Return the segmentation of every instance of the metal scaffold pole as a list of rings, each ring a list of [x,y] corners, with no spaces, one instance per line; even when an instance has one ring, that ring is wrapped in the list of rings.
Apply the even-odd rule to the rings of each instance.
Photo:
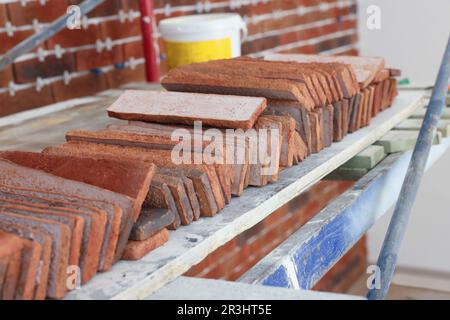
[[[419,134],[406,174],[395,209],[388,228],[377,263],[381,273],[381,279],[379,288],[373,288],[369,290],[367,297],[372,300],[385,299],[394,273],[400,246],[406,230],[411,210],[419,188],[421,180],[425,170],[426,164],[436,130],[446,99],[450,74],[450,39],[449,37],[447,45],[437,78]]]

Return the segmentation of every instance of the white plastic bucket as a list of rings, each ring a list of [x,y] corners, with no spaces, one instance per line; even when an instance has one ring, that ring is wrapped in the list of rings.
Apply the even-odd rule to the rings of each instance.
[[[168,68],[173,68],[181,65],[217,59],[223,59],[237,57],[241,55],[241,43],[247,34],[247,28],[245,22],[238,14],[230,13],[222,14],[208,14],[184,16],[162,20],[159,25],[159,31],[163,39],[167,55]]]

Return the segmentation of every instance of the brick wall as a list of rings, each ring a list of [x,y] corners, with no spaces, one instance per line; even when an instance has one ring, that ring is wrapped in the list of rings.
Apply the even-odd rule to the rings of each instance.
[[[133,81],[145,81],[142,57],[143,56],[138,0],[108,0],[88,15],[81,30],[65,29],[47,41],[36,50],[19,58],[14,64],[4,71],[0,72],[0,116],[78,97],[89,95]],[[82,3],[82,0],[47,0],[43,6],[40,1],[28,1],[25,6],[19,1],[8,0],[6,4],[0,4],[0,55],[33,33],[39,25],[42,26],[65,13],[69,5]],[[124,19],[120,12],[128,13]]]
[[[140,24],[138,0],[107,0],[102,5],[89,14],[82,30],[64,30],[29,54],[21,57],[11,66],[0,73],[0,116],[76,97],[90,95],[103,90],[119,86],[127,82],[144,80]],[[248,24],[249,35],[242,47],[243,54],[251,54],[258,56],[270,51],[285,52],[356,54],[356,0],[169,0],[154,0],[156,23],[165,18],[188,14],[223,12],[238,12]],[[65,12],[68,5],[80,3],[82,0],[47,0],[43,6],[37,1],[28,1],[24,7],[19,0],[8,0],[0,5],[0,55],[33,33],[36,27],[51,21]],[[165,64],[164,45],[156,33],[155,39],[160,55],[162,74],[166,68]]]
[[[190,269],[185,275],[198,277],[233,281],[237,279],[280,244],[321,210],[330,201],[352,186],[353,182],[349,181],[335,181],[325,180],[316,184],[309,190],[291,201],[273,213],[265,219],[250,229],[239,235],[209,255],[201,262]],[[364,236],[324,277],[313,289],[334,292],[346,292],[357,278],[365,272],[367,264],[366,240]]]

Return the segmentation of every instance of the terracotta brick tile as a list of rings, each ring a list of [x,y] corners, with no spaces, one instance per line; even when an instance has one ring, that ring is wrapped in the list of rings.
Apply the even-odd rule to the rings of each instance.
[[[123,260],[138,260],[145,256],[145,255],[166,243],[169,239],[169,231],[166,229],[164,229],[159,232],[150,238],[146,240],[142,241],[134,241],[130,240],[127,245],[125,251],[123,255]]]
[[[65,85],[63,81],[59,81],[51,84],[52,91],[54,95],[55,101],[61,101],[74,98],[92,95],[96,94],[96,93],[107,89],[105,78],[103,74],[98,75],[92,74],[88,75],[71,79],[69,85]]]
[[[140,213],[139,217],[134,225],[129,238],[130,240],[141,241],[148,239],[159,231],[168,226],[172,224],[175,220],[175,213],[168,209],[143,208]]]
[[[41,62],[37,59],[26,60],[18,63],[14,63],[15,83],[22,83],[35,82],[38,77],[46,78],[63,75],[64,71],[72,72],[75,71],[75,60],[73,54],[69,53],[63,55],[60,59],[55,56],[50,56],[45,59],[45,61]]]
[[[95,49],[89,50],[83,50],[75,52],[76,70],[79,71],[83,71],[105,66],[106,66],[124,62],[124,58],[123,51],[121,46],[114,46],[111,51],[104,50],[99,53]]]
[[[140,213],[142,205],[148,193],[151,181],[156,169],[155,165],[142,162],[120,161],[116,161],[101,159],[75,157],[63,155],[51,155],[43,153],[39,153],[15,151],[0,153],[0,157],[8,160],[22,166],[39,170],[67,179],[78,181],[92,185],[115,192],[126,195],[133,199],[134,204],[133,213],[133,221],[136,221]]]
[[[21,25],[32,24],[33,20],[36,19],[40,22],[50,22],[56,19],[62,15],[66,13],[67,7],[67,2],[59,0],[50,0],[45,3],[45,5],[41,5],[39,1],[28,1],[26,5],[22,6],[20,2],[11,3],[7,4],[8,14],[11,21],[13,25]]]
[[[39,93],[33,88],[23,90],[16,92],[15,96],[10,96],[9,93],[0,93],[0,116],[3,116],[15,113],[50,104],[54,102],[52,92],[50,87],[46,85]]]

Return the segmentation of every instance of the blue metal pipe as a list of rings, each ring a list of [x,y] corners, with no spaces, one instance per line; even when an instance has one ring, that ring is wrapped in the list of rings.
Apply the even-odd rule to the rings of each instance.
[[[26,39],[4,54],[0,61],[0,71],[2,71],[5,67],[14,62],[15,59],[31,50],[41,44],[48,39],[63,29],[67,24],[67,20],[72,16],[69,14],[65,14],[51,23],[49,26]],[[79,5],[80,9],[81,16],[82,16],[90,12],[105,0],[86,0],[81,4]]]
[[[385,299],[395,270],[398,254],[406,229],[412,207],[418,191],[428,157],[434,135],[445,103],[450,75],[450,36],[447,45],[437,78],[419,134],[398,200],[386,234],[377,264],[380,269],[380,284],[379,288],[374,287],[368,291],[367,299],[376,300]]]

